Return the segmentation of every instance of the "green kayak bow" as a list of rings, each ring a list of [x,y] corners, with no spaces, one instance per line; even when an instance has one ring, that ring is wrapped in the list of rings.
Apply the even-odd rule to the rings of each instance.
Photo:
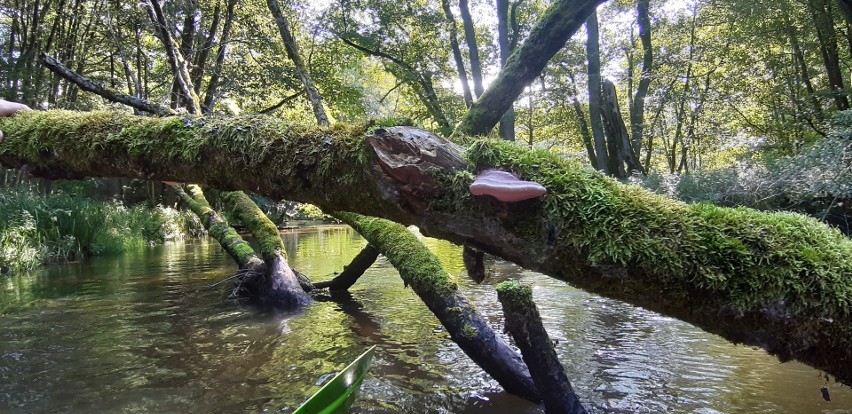
[[[301,405],[293,414],[345,414],[357,395],[362,382],[370,365],[375,346],[372,346],[330,380],[318,391]]]

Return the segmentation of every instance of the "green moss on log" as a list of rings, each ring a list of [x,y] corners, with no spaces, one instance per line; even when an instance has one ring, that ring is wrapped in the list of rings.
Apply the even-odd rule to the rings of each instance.
[[[185,190],[179,186],[172,186],[173,189],[196,215],[200,218],[209,235],[219,242],[227,253],[232,256],[241,268],[259,265],[260,260],[249,244],[223,219],[211,207],[199,185],[188,184]]]
[[[501,298],[505,298],[509,302],[516,304],[521,304],[523,307],[528,309],[535,306],[532,297],[532,291],[531,287],[515,281],[505,281],[507,282],[502,282],[496,286],[496,289]]]
[[[372,244],[381,251],[399,272],[406,285],[410,285],[416,292],[433,291],[440,295],[452,295],[457,289],[457,285],[450,281],[438,258],[423,245],[411,231],[399,224],[383,219],[366,217],[350,213],[338,212],[333,215],[351,226]]]
[[[575,249],[594,266],[617,266],[638,270],[656,282],[661,290],[686,298],[699,287],[728,300],[729,307],[736,311],[745,312],[771,308],[783,313],[806,313],[823,317],[849,316],[852,311],[852,242],[838,231],[830,228],[812,218],[793,213],[766,213],[744,208],[725,208],[703,203],[687,205],[649,192],[635,186],[623,185],[578,163],[562,159],[550,153],[525,149],[511,143],[496,141],[478,141],[465,153],[474,171],[484,168],[501,168],[542,184],[549,190],[541,201],[526,206],[525,214],[509,215],[501,223],[528,240],[544,240],[543,236],[548,230],[556,236],[555,245]],[[470,171],[455,174],[454,189],[433,204],[439,208],[491,209],[486,200],[469,201],[468,186],[472,175]]]
[[[241,184],[264,179],[280,193],[323,194],[322,185],[330,189],[345,185],[367,186],[364,177],[368,167],[364,140],[365,126],[337,126],[324,128],[283,121],[272,117],[255,115],[224,118],[191,116],[162,118],[149,118],[114,112],[28,111],[15,117],[0,119],[0,128],[7,136],[0,148],[0,158],[51,164],[56,157],[64,170],[86,171],[93,175],[148,175],[157,179],[167,179],[210,184],[218,187],[218,177],[230,176],[224,189],[240,189]],[[254,177],[241,180],[248,170]],[[282,182],[281,177],[301,178]],[[315,197],[319,203],[323,197]]]
[[[256,203],[243,192],[230,192],[223,195],[226,202],[230,204],[233,211],[237,217],[246,227],[255,238],[259,244],[261,256],[267,259],[274,257],[277,253],[286,257],[286,251],[278,229],[272,221],[258,208]]]

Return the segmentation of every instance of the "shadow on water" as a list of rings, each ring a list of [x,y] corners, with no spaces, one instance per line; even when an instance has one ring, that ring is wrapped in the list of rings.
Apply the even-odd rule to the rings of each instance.
[[[34,273],[0,278],[0,413],[97,412],[289,412],[319,388],[321,381],[339,370],[371,345],[378,345],[374,362],[353,413],[541,413],[539,408],[505,393],[461,352],[431,313],[381,258],[348,293],[324,297],[298,315],[274,313],[224,300],[227,284],[212,289],[207,286],[233,275],[234,266],[213,241],[163,245],[123,256],[47,268]],[[499,332],[501,327],[501,312],[493,285],[512,278],[534,285],[534,296],[568,375],[592,412],[805,413],[852,413],[852,390],[825,379],[819,372],[797,363],[780,364],[762,351],[733,345],[679,321],[571,288],[563,283],[499,261],[488,260],[493,276],[480,286],[469,281],[464,272],[459,248],[430,238],[424,241],[439,257],[453,279]],[[366,243],[346,226],[327,226],[289,230],[282,233],[292,264],[316,280],[329,279],[355,256]],[[826,385],[833,401],[825,402],[819,389]]]

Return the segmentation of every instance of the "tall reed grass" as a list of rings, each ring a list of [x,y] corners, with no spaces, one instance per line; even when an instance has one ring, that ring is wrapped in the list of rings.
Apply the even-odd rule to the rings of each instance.
[[[61,193],[44,196],[25,190],[0,188],[0,273],[24,271],[46,263],[72,261],[91,256],[116,254],[150,244],[162,242],[166,239],[197,235],[204,231],[195,216],[172,209],[159,207],[154,209],[137,206],[129,208],[115,202],[96,201],[80,196]]]

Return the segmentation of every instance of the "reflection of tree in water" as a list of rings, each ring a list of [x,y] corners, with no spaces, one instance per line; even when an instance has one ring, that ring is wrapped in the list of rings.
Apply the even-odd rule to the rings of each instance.
[[[403,354],[411,358],[417,358],[418,354],[411,352],[394,352],[404,348],[410,348],[401,343],[392,336],[384,333],[381,325],[376,321],[376,317],[365,310],[364,305],[348,292],[341,292],[333,292],[327,297],[336,304],[338,309],[351,318],[349,329],[357,336],[368,340],[365,346],[378,345],[376,357],[387,363],[381,364],[380,373],[390,375],[410,375],[414,373],[420,379],[436,381],[441,381],[441,376],[423,370],[419,364],[412,363],[402,358]]]

